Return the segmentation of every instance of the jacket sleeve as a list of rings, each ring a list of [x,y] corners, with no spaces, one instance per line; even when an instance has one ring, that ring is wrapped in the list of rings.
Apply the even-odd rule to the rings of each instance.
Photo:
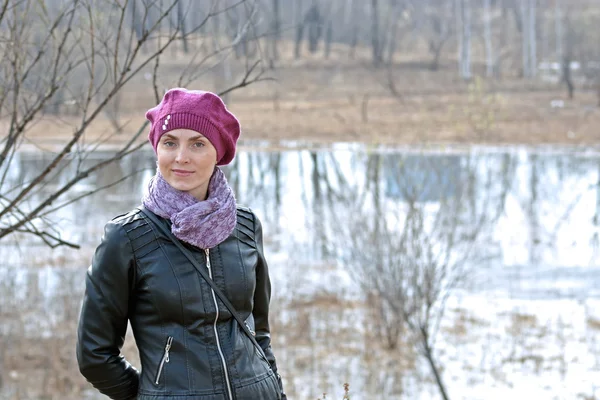
[[[130,244],[123,227],[110,221],[105,227],[103,238],[96,251],[86,276],[86,287],[79,321],[76,351],[80,372],[100,392],[112,399],[119,400],[136,399],[139,382],[139,372],[126,361],[120,352],[123,345],[127,328],[130,293],[135,281],[135,264]]]
[[[271,285],[267,263],[264,256],[262,230],[262,226],[259,220],[253,212],[254,224],[254,232],[258,254],[258,263],[256,269],[256,288],[254,298],[253,316],[255,324],[255,338],[263,350],[273,370],[277,376],[283,400],[287,398],[284,392],[282,381],[277,369],[276,360],[271,347],[271,342],[269,322],[269,308],[271,293]]]

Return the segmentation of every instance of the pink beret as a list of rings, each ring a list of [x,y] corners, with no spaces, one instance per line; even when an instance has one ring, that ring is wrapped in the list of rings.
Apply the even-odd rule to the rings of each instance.
[[[189,90],[182,88],[174,88],[167,91],[159,104],[147,111],[145,116],[150,121],[151,126],[148,138],[155,151],[161,136],[168,131],[176,129],[190,129],[200,133],[208,139],[217,151],[217,165],[225,165],[231,162],[235,156],[236,144],[240,134],[240,125],[236,117],[229,111],[220,97],[212,92]]]

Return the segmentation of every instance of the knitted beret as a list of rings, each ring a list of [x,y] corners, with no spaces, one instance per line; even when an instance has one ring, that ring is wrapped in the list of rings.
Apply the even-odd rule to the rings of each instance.
[[[228,109],[220,97],[213,93],[204,91],[192,90],[181,88],[174,88],[167,91],[158,105],[147,111],[145,116],[150,121],[151,126],[148,138],[156,153],[160,137],[171,130],[178,129],[190,129],[200,133],[208,139],[217,151],[217,165],[225,165],[231,162],[235,156],[236,144],[240,134],[240,125],[237,119]]]

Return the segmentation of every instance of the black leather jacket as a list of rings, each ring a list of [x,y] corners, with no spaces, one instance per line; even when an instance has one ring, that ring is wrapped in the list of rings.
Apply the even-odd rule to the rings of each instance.
[[[81,373],[101,392],[113,399],[164,400],[230,400],[285,399],[270,343],[268,315],[271,291],[268,268],[263,255],[261,223],[249,209],[238,208],[236,228],[229,238],[208,252],[187,244],[202,266],[210,259],[212,278],[252,329],[269,362],[264,360],[227,309],[214,295],[210,287],[173,243],[137,209],[106,224],[104,236],[87,273],[85,294],[78,327],[77,357]],[[140,355],[141,371],[137,371],[120,354],[129,320]]]

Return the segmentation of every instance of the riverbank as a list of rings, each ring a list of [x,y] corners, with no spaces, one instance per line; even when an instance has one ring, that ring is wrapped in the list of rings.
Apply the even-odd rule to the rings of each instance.
[[[578,92],[573,100],[567,100],[565,91],[558,84],[546,82],[541,78],[535,83],[514,78],[499,80],[484,80],[480,78],[465,82],[452,78],[452,70],[437,72],[413,68],[407,63],[400,63],[391,70],[384,68],[377,69],[358,63],[337,65],[320,61],[303,60],[297,63],[290,61],[278,69],[266,71],[265,76],[274,79],[255,83],[228,96],[226,101],[243,126],[242,140],[294,141],[316,143],[355,142],[392,145],[469,144],[509,145],[518,144],[594,145],[600,143],[600,109],[596,93],[590,89]],[[134,81],[119,97],[118,114],[103,113],[92,123],[86,133],[86,143],[102,142],[115,145],[128,141],[143,125],[145,111],[155,103],[150,83]],[[36,145],[61,144],[71,135],[82,119],[74,109],[70,115],[47,116],[35,123],[27,133],[27,141]],[[189,87],[218,91],[222,86],[209,76]]]

